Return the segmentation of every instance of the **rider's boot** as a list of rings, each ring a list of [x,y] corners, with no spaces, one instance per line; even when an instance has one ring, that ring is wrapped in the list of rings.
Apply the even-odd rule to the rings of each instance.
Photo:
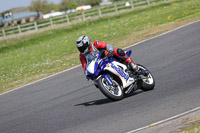
[[[128,73],[130,77],[133,77],[138,68],[136,62],[135,64],[129,56],[125,61],[125,63],[127,63],[130,70]]]
[[[147,76],[148,74],[148,72],[144,70],[143,69],[139,70],[138,65],[134,62],[133,61],[129,63],[129,65],[133,72],[138,75],[142,75]]]
[[[133,72],[137,72],[138,71],[138,67],[136,63],[132,62],[130,62],[129,65],[131,69]]]

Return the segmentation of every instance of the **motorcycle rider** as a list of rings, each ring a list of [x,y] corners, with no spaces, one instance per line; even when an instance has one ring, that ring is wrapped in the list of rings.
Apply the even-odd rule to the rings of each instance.
[[[84,72],[86,68],[86,58],[85,56],[89,53],[93,52],[93,50],[99,50],[102,55],[102,58],[106,56],[109,58],[113,57],[113,56],[122,63],[128,64],[128,65],[134,72],[138,70],[137,65],[135,62],[133,62],[131,58],[126,55],[125,51],[119,48],[115,48],[115,50],[113,46],[114,45],[108,44],[102,41],[96,40],[92,43],[89,37],[87,36],[81,36],[77,39],[76,44],[76,45],[80,53],[80,59]]]

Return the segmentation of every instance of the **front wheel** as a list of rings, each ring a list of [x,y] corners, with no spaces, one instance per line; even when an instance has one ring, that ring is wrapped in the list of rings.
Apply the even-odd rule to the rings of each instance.
[[[120,85],[114,80],[112,80],[113,84],[114,85],[110,85],[106,79],[107,78],[102,77],[98,79],[97,83],[100,90],[106,97],[110,99],[115,101],[123,99],[124,95],[124,93]]]
[[[138,67],[140,71],[145,70],[143,71],[147,71],[148,74],[146,75],[140,75],[141,80],[140,83],[140,89],[144,91],[146,91],[153,90],[155,86],[155,80],[153,76],[148,69],[143,66],[139,64],[138,63]]]

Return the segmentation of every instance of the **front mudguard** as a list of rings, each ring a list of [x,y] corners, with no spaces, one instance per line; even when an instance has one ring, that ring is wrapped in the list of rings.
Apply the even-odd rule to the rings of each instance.
[[[102,74],[101,77],[105,78],[111,86],[112,85],[113,85],[112,79],[110,78],[109,74]]]
[[[109,74],[103,74],[101,75],[94,80],[95,84],[96,87],[99,88],[97,84],[98,79],[102,77],[106,79],[108,81],[109,85],[113,85],[112,79],[111,79]]]

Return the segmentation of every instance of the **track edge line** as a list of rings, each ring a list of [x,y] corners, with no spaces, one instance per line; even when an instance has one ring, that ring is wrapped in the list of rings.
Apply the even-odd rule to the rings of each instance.
[[[137,129],[135,129],[131,131],[125,132],[128,133],[135,133],[142,130],[148,129],[148,128],[153,126],[162,124],[167,122],[181,117],[194,112],[200,110],[200,107],[199,107],[192,109],[182,113],[168,118],[154,123],[148,125]]]

